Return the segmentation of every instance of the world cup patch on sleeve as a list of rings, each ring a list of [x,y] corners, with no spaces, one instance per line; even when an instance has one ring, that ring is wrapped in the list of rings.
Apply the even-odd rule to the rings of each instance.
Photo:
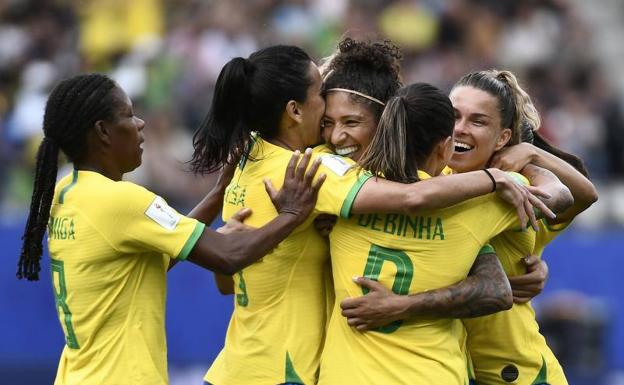
[[[344,176],[351,167],[351,165],[343,157],[336,155],[324,155],[320,158],[322,159],[322,164],[336,174],[340,176]]]
[[[173,208],[169,207],[163,198],[156,196],[154,200],[146,210],[145,215],[157,223],[164,228],[170,230],[174,230],[181,219],[181,215],[176,212]]]

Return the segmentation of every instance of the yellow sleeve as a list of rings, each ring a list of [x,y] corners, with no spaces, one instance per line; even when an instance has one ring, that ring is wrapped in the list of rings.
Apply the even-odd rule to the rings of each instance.
[[[327,177],[319,192],[317,203],[315,209],[315,214],[330,214],[340,216],[348,220],[353,203],[359,191],[364,184],[372,175],[367,172],[362,172],[351,159],[332,154],[313,154],[322,158],[322,163],[317,174],[325,173]]]
[[[111,194],[109,204],[106,208],[108,220],[101,220],[100,231],[114,249],[122,253],[158,252],[166,254],[174,258],[185,260],[203,232],[205,225],[194,219],[182,215],[168,205],[164,199],[137,185],[123,181]]]
[[[535,248],[534,246],[533,254],[541,257],[542,254],[546,246],[567,228],[571,222],[562,223],[562,224],[549,225],[544,218],[538,222],[539,226],[539,230],[536,234]]]
[[[493,194],[483,196],[471,199],[457,206],[459,213],[459,221],[474,238],[483,245],[488,241],[504,231],[513,230],[521,231],[521,229],[518,217],[515,208],[503,201],[497,196]]]

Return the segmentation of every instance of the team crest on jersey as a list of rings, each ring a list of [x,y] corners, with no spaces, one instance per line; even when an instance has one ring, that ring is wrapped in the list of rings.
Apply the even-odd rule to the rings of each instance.
[[[158,196],[156,196],[154,200],[146,210],[145,215],[157,223],[164,228],[170,230],[174,230],[181,219],[181,215],[176,212],[175,210],[168,206],[164,199]]]
[[[322,159],[322,164],[336,174],[340,176],[344,176],[351,167],[351,165],[343,157],[336,155],[324,155],[320,158]]]

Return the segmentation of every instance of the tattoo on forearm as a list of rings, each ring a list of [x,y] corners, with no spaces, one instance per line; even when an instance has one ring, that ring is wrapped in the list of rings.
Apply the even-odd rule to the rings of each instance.
[[[420,308],[414,310],[419,315],[429,315],[444,318],[471,318],[490,314],[511,308],[512,302],[512,297],[510,285],[497,257],[495,254],[485,254],[477,257],[469,276],[463,281],[450,287],[417,294],[423,296]]]

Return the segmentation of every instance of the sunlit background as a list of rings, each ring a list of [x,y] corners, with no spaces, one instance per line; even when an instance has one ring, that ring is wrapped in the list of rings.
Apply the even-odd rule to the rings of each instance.
[[[488,0],[415,0],[393,1],[369,0],[227,0],[219,1],[181,0],[0,0],[0,250],[3,261],[0,267],[0,381],[4,384],[51,384],[63,344],[48,273],[37,283],[19,282],[14,275],[32,188],[35,151],[42,137],[41,124],[46,97],[57,80],[82,72],[104,71],[117,80],[135,102],[135,112],[147,122],[143,165],[127,177],[165,197],[173,206],[184,212],[193,206],[210,187],[210,178],[198,178],[185,170],[191,151],[191,136],[208,109],[216,76],[231,57],[248,55],[258,48],[280,43],[299,45],[317,59],[329,55],[342,35],[389,38],[403,50],[403,74],[405,82],[426,81],[446,90],[467,71],[496,67],[514,70],[535,100],[543,118],[541,133],[560,147],[583,158],[600,193],[600,201],[575,220],[574,224],[544,253],[552,272],[545,292],[535,300],[542,327],[568,375],[570,384],[624,384],[624,276],[621,261],[624,256],[624,75],[624,0],[548,0],[540,1]],[[232,307],[231,298],[218,296],[209,273],[187,263],[170,272],[167,323],[171,384],[201,384],[203,374],[219,351]]]

